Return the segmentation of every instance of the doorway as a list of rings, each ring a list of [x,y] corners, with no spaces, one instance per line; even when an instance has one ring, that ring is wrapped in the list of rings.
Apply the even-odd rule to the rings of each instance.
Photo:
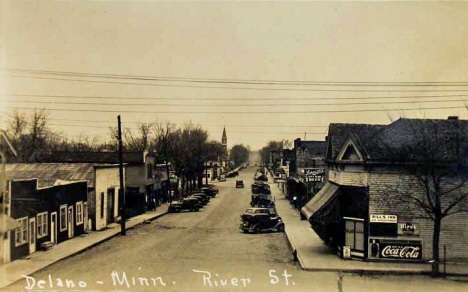
[[[51,225],[50,229],[51,231],[51,241],[53,244],[57,244],[58,239],[57,238],[57,212],[53,212],[52,214],[51,212],[51,221],[50,219]]]
[[[351,250],[351,256],[355,256],[360,258],[364,258],[364,245],[365,241],[364,226],[364,219],[356,218],[344,217],[345,225],[345,246],[349,246]]]
[[[29,221],[29,253],[31,254],[35,252],[36,252],[36,223],[35,218],[30,218]]]
[[[107,199],[107,224],[113,223],[115,221],[114,217],[115,199],[115,188],[109,188],[107,191],[108,198]]]
[[[83,206],[84,218],[84,227],[85,231],[87,231],[91,228],[90,227],[88,224],[88,207],[87,202],[84,202]]]
[[[73,206],[70,206],[68,209],[68,237],[71,238],[74,236],[74,225]]]

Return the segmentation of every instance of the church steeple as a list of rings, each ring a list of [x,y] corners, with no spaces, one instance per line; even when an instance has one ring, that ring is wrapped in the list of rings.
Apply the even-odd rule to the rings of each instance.
[[[223,129],[222,139],[220,140],[222,140],[222,144],[225,145],[227,145],[227,137],[225,127]]]

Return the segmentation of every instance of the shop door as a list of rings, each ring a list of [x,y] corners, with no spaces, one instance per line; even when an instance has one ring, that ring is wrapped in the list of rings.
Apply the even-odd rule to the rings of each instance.
[[[73,206],[70,206],[68,209],[68,237],[71,238],[74,236],[74,218],[73,214],[74,214],[73,210]]]
[[[36,252],[36,223],[35,218],[30,218],[29,221],[29,253],[32,254],[32,253]]]
[[[107,195],[108,193],[107,204],[107,224],[113,223],[114,221],[114,217],[115,199],[115,189],[113,188],[109,189],[108,188]]]
[[[53,244],[57,244],[57,213],[55,212],[54,211],[51,215],[51,221],[50,219],[51,225],[50,229],[51,235],[51,241]]]
[[[83,207],[84,217],[84,223],[85,231],[88,231],[90,228],[88,222],[88,207],[87,202],[85,202]]]
[[[345,218],[345,246],[349,246],[351,250],[351,256],[360,257],[364,257],[364,219],[356,218]]]

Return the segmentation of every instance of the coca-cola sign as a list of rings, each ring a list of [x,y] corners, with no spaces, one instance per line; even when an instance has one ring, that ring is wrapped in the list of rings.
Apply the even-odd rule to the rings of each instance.
[[[369,254],[371,258],[391,259],[408,260],[422,260],[422,242],[414,240],[401,240],[379,239],[372,239],[372,237],[369,241]]]

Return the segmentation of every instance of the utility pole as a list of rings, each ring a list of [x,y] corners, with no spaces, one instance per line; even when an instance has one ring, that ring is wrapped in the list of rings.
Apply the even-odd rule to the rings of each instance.
[[[119,188],[121,199],[121,203],[120,207],[121,211],[121,235],[125,236],[126,234],[125,222],[126,218],[125,213],[126,210],[125,205],[125,189],[124,185],[123,164],[123,147],[122,140],[121,123],[121,119],[119,114],[117,118],[118,120],[118,149],[119,167],[120,189]]]
[[[206,160],[205,165],[205,175],[206,179],[205,181],[207,186],[208,184],[208,163]]]

